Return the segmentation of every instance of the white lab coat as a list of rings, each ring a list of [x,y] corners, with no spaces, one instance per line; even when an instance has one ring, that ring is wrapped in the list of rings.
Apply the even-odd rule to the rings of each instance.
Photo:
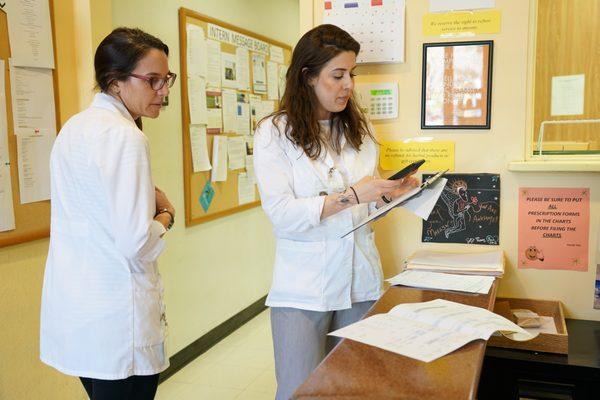
[[[284,136],[283,119],[280,123],[280,134],[271,117],[262,122],[255,133],[254,146],[254,166],[263,208],[273,224],[276,238],[276,251],[272,285],[266,303],[270,307],[291,307],[316,311],[328,311],[350,308],[352,303],[379,299],[382,292],[382,268],[371,228],[367,225],[342,239],[341,235],[359,221],[368,215],[374,204],[361,204],[350,207],[321,221],[320,218],[325,198],[322,194],[343,191],[345,186],[341,172],[334,167],[334,162],[329,153],[324,154],[317,160],[312,160],[299,148]],[[358,152],[343,141],[340,159],[349,184],[354,184],[364,177],[375,175],[378,151],[376,144],[367,136]]]
[[[166,229],[153,218],[156,212],[154,185],[152,181],[147,140],[121,102],[111,96],[101,93],[96,95],[90,108],[69,119],[56,139],[51,155],[51,233],[42,296],[40,344],[40,357],[43,362],[68,375],[114,380],[134,375],[153,375],[169,367],[164,347],[166,322],[162,300],[162,285],[156,261],[164,246],[162,235]]]

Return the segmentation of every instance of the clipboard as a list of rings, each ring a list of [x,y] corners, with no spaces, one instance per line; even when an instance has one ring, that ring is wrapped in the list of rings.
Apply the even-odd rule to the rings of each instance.
[[[395,207],[407,205],[408,202],[414,200],[422,195],[425,190],[430,190],[434,188],[438,189],[439,192],[435,198],[436,202],[447,180],[442,177],[450,170],[448,169],[437,173],[426,180],[419,186],[409,191],[403,195],[395,199],[378,209],[351,229],[343,234],[340,238],[343,238],[354,231],[370,222],[382,217]],[[426,199],[423,201],[429,201],[434,199]],[[441,188],[437,186],[441,184]]]

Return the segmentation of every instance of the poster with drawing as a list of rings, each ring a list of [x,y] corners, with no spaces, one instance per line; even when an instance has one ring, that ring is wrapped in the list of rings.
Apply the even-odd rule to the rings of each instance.
[[[500,195],[500,176],[496,174],[487,174],[445,174],[448,181],[428,220],[423,222],[422,233],[422,242],[453,243],[499,245]],[[422,179],[427,179],[432,174],[424,174]]]
[[[554,269],[588,271],[588,253],[590,202],[589,188],[519,188],[519,221],[518,226],[519,230],[518,261],[519,268]]]

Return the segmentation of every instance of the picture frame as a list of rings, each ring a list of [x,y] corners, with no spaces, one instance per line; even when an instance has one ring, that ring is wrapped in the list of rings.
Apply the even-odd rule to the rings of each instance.
[[[492,72],[493,60],[493,40],[481,41],[423,43],[422,87],[421,106],[421,129],[490,129],[491,119]]]

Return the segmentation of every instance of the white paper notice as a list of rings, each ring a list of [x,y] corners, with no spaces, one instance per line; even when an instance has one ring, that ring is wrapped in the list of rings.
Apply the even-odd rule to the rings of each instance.
[[[256,179],[254,169],[253,159],[253,155],[248,155],[247,153],[246,158],[246,172],[248,176],[249,179],[254,183],[256,183]]]
[[[23,204],[50,199],[50,183],[49,166],[50,154],[55,138],[54,134],[45,133],[38,135],[29,135],[23,134],[17,135],[18,166],[19,178],[20,200],[22,205]]]
[[[238,88],[237,75],[237,69],[236,62],[237,60],[236,55],[224,52],[221,52],[221,69],[222,67],[221,81],[222,87],[231,88]]]
[[[238,173],[238,201],[240,205],[250,203],[256,201],[256,197],[255,184],[253,180],[248,177],[247,173]]]
[[[459,291],[463,292],[487,294],[496,278],[492,276],[468,275],[463,275],[421,271],[409,270],[401,273],[387,280],[391,285],[401,285],[420,288]]]
[[[193,167],[194,172],[206,171],[211,169],[211,166],[208,154],[206,130],[206,126],[202,125],[190,125],[190,137]]]
[[[236,90],[224,89],[222,92],[222,108],[223,128],[224,132],[232,133],[237,131],[237,101]]]
[[[277,63],[282,64],[284,63],[284,55],[283,48],[274,45],[270,45],[270,60]]]
[[[8,131],[6,107],[5,85],[4,78],[5,65],[4,60],[0,59],[0,93],[0,232],[11,230],[15,229],[14,209],[13,206],[10,162],[8,144]]]
[[[250,106],[248,103],[238,102],[237,105],[237,127],[236,132],[240,135],[250,135]]]
[[[267,93],[266,74],[266,61],[264,55],[252,53],[252,64],[253,86],[253,91],[256,93]]]
[[[429,11],[433,13],[438,12],[446,12],[462,10],[471,10],[478,9],[495,8],[495,0],[429,0]]]
[[[14,133],[30,135],[46,131],[55,134],[56,130],[55,108],[53,86],[52,70],[48,69],[15,67],[9,60],[10,67],[12,108],[14,124]]]
[[[207,124],[208,121],[206,95],[206,87],[205,78],[196,76],[190,76],[188,79],[188,88],[190,120],[191,124]]]
[[[186,24],[187,36],[187,77],[196,76],[207,77],[207,48],[204,31],[202,27],[192,24]]]
[[[580,75],[556,76],[552,78],[551,111],[551,116],[566,115],[582,115],[584,112],[584,101],[585,75],[581,74]]]
[[[221,89],[221,57],[220,42],[208,39],[206,42],[207,44],[207,70],[206,83],[208,87],[216,89]]]
[[[209,108],[208,111],[208,117],[207,132],[213,134],[219,134],[223,130],[222,109],[220,108]]]
[[[287,66],[285,65],[279,65],[278,68],[278,85],[279,99],[281,99],[282,98],[285,91],[286,81]]]
[[[245,140],[243,136],[236,136],[234,137],[229,137],[228,144],[229,169],[232,170],[240,169],[245,167],[245,163],[246,149]]]
[[[7,14],[10,46],[12,61],[14,66],[32,67],[54,69],[54,59],[49,4],[49,0],[11,0],[3,3],[5,3],[5,10]]]
[[[249,53],[247,49],[238,47],[236,49],[236,73],[238,88],[240,90],[250,90],[249,73]]]
[[[269,100],[278,100],[279,96],[278,91],[278,66],[275,62],[267,61],[267,96]]]
[[[213,167],[211,175],[211,182],[223,181],[227,181],[227,167],[228,137],[218,135],[213,138],[213,148],[212,161]]]

